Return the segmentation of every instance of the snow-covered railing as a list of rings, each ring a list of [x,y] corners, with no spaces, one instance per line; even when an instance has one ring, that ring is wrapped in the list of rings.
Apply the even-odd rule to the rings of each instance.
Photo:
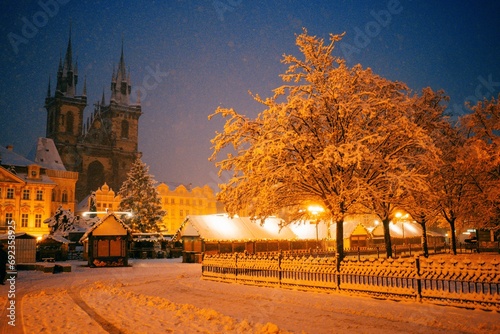
[[[490,262],[451,259],[447,261],[418,257],[391,259],[382,258],[376,259],[344,259],[338,266],[335,257],[319,257],[306,254],[302,255],[287,255],[280,253],[260,255],[252,255],[241,253],[205,255],[202,264],[202,278],[213,280],[263,286],[273,286],[316,291],[333,291],[403,300],[410,299],[463,307],[477,307],[488,310],[500,311],[500,263],[494,258]]]

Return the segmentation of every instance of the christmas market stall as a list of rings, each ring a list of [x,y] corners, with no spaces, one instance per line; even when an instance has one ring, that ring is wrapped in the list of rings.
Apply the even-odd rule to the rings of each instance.
[[[38,244],[37,249],[37,261],[51,262],[56,261],[64,261],[68,260],[68,255],[70,240],[67,239],[59,235],[45,235],[42,239]]]
[[[132,238],[131,229],[113,213],[109,213],[93,226],[89,228],[80,240],[84,245],[84,258],[88,260],[89,267],[101,267],[128,266],[128,255],[129,245]]]
[[[225,214],[216,214],[214,215],[199,215],[187,217],[173,237],[174,241],[181,240],[183,245],[183,262],[201,262],[201,257],[203,253],[207,254],[241,252],[255,253],[260,252],[268,252],[282,250],[290,250],[291,242],[296,239],[295,234],[287,227],[281,227],[279,218],[271,217],[262,222],[259,220],[255,221],[247,217],[230,217]]]
[[[23,232],[12,234],[0,234],[0,243],[5,244],[5,250],[7,250],[7,246],[11,245],[15,245],[15,258],[16,264],[25,263],[36,263],[36,237]]]

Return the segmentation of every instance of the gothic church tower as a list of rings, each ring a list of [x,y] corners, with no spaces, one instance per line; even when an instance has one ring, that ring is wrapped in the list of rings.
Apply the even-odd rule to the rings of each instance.
[[[139,118],[142,113],[140,103],[130,103],[131,87],[130,73],[126,69],[122,44],[120,60],[117,69],[113,69],[111,81],[111,93],[110,102],[106,104],[104,92],[101,101],[96,103],[93,111],[84,124],[83,117],[83,112],[86,105],[86,88],[84,82],[83,96],[75,96],[77,78],[76,63],[73,67],[65,64],[71,62],[71,36],[70,38],[64,64],[59,66],[57,87],[54,96],[50,96],[50,82],[48,95],[46,99],[47,119],[47,137],[54,139],[62,160],[67,170],[80,172],[76,188],[76,199],[80,201],[106,183],[116,192],[120,191],[121,184],[127,179],[127,175],[133,162],[141,155],[138,151],[138,128]]]
[[[78,73],[77,64],[72,62],[71,29],[64,62],[60,58],[57,74],[57,81],[54,96],[51,96],[50,79],[45,105],[47,112],[46,137],[53,139],[59,152],[63,163],[67,170],[72,171],[78,171],[80,162],[77,150],[78,139],[82,136],[82,126],[84,109],[87,105],[86,88],[84,83],[83,94],[77,97],[76,88],[78,81]]]

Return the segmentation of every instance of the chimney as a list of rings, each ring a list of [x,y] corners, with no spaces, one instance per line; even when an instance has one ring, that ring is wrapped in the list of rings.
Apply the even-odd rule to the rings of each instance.
[[[10,144],[6,146],[7,150],[12,151],[13,151],[13,145]]]

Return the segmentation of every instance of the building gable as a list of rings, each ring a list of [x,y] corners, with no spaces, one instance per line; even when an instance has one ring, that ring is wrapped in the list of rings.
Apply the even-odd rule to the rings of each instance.
[[[93,230],[92,234],[95,236],[116,236],[127,235],[128,231],[120,221],[113,215],[108,215],[108,217],[105,217],[103,221]]]
[[[23,179],[9,171],[4,168],[0,166],[0,182],[5,183],[9,183],[22,185],[25,183]]]

